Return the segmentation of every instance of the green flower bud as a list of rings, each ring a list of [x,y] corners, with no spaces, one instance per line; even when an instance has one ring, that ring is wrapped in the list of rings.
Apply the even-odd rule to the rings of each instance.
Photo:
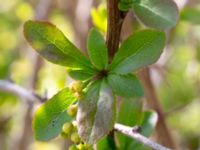
[[[93,150],[92,145],[85,144],[79,143],[81,144],[77,145],[77,148],[80,150]]]
[[[71,134],[71,141],[75,143],[80,143],[81,141],[81,140],[77,132],[75,132]]]
[[[78,81],[73,82],[70,86],[70,89],[74,92],[81,92],[82,91],[84,87],[82,82]]]
[[[84,95],[83,94],[82,92],[75,92],[74,95],[75,96],[77,100],[82,100]]]
[[[77,145],[71,145],[69,148],[69,150],[80,150],[75,146]]]
[[[61,132],[60,136],[65,139],[69,138],[69,134],[64,133],[66,132]]]
[[[62,131],[66,134],[71,134],[71,133],[73,130],[73,124],[71,123],[65,123],[62,128]]]
[[[73,105],[72,105],[68,107],[67,112],[69,116],[74,117],[76,116],[77,110],[77,106],[78,108],[77,104]]]

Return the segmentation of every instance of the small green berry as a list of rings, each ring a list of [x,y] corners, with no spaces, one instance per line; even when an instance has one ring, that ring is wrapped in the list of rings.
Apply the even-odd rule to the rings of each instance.
[[[80,150],[93,150],[92,145],[85,144],[79,143],[81,144],[77,145],[77,148]]]
[[[78,133],[76,132],[75,132],[71,134],[71,141],[75,143],[80,143],[81,140]]]
[[[68,115],[72,116],[70,117],[75,117],[77,112],[77,107],[79,106],[75,105],[73,105],[69,106],[69,108],[67,110]]]
[[[62,131],[66,134],[70,134],[73,130],[73,124],[71,123],[65,123],[62,128]]]
[[[77,145],[71,145],[69,148],[69,150],[80,150],[75,146]]]

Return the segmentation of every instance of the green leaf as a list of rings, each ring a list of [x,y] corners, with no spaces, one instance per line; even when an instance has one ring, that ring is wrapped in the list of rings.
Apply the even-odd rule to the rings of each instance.
[[[200,14],[200,7],[196,8],[184,8],[181,13],[180,15],[180,19],[184,21],[188,21],[188,22],[196,24],[200,24],[200,16],[199,18]]]
[[[95,74],[96,72],[95,71],[93,72],[86,71],[82,69],[67,69],[67,71],[70,77],[76,80],[84,81],[85,80],[92,78]]]
[[[178,9],[175,2],[172,0],[141,0],[136,3],[134,3],[133,8],[135,13],[140,20],[146,25],[150,27],[161,29],[168,29],[173,27],[177,24],[178,18]]]
[[[74,102],[76,101],[76,99],[72,93],[67,87],[59,92],[48,101],[40,106],[35,113],[34,119],[33,122],[33,126],[35,137],[38,140],[42,141],[46,141],[51,139],[55,137],[61,132],[62,126],[65,122],[71,121],[71,117],[67,115],[66,109]]]
[[[115,117],[115,99],[113,93],[111,89],[105,81],[105,80],[101,81],[97,81],[90,85],[83,99],[79,101],[79,105],[77,114],[78,132],[83,141],[90,144],[94,144],[95,143],[107,134],[108,134],[111,129],[113,128]]]
[[[126,74],[134,71],[140,68],[145,67],[152,64],[157,61],[161,54],[165,44],[165,33],[160,31],[152,30],[142,30],[144,31],[137,32],[129,37],[128,39],[123,42],[120,48],[116,54],[110,67],[111,71],[112,72],[120,74]]]
[[[95,29],[94,28],[90,30],[88,38],[87,48],[89,55],[90,59],[95,67],[100,70],[105,69],[106,69],[106,68],[108,64],[108,51],[106,46],[105,43],[103,36]]]
[[[145,111],[143,114],[143,117],[141,125],[142,130],[141,134],[147,137],[149,137],[151,135],[155,128],[156,124],[158,120],[158,116],[156,112],[151,110],[147,110],[149,111]],[[137,142],[138,141],[133,140],[132,141],[129,146],[128,149],[129,150],[135,149],[140,150],[147,150],[145,149],[149,150],[150,149],[146,147],[142,144]]]
[[[127,97],[139,96],[139,97],[143,96],[144,92],[143,94],[143,89],[139,81],[135,75],[130,74],[126,75],[110,74],[107,79],[109,84],[112,88],[115,93],[116,94],[120,96]]]
[[[148,110],[144,112],[144,115],[143,120],[141,125],[142,127],[142,134],[145,136],[149,137],[152,133],[156,126],[158,119],[158,114],[154,111],[152,110]]]
[[[56,64],[74,68],[80,68],[92,70],[92,67],[89,61],[84,54],[79,51],[64,35],[56,26],[47,22],[31,21],[27,21],[24,25],[24,34],[26,38],[33,48],[43,57],[49,61]]]
[[[120,109],[119,107],[119,112],[117,116],[117,122],[122,124],[124,125],[131,126],[140,125],[142,122],[143,115],[142,108],[142,101],[138,100],[140,99],[132,98],[128,98],[130,99],[123,99],[121,102]],[[133,139],[126,136],[122,134],[116,132],[115,135],[116,139],[118,142],[118,146],[120,150],[127,150],[130,144],[132,143]]]
[[[141,134],[148,137],[153,131],[156,125],[158,117],[156,112],[154,111],[149,110],[144,112],[142,112],[142,101],[141,101],[138,99],[132,98],[128,98],[130,99],[123,99],[120,106],[118,115],[117,116],[117,122],[129,126],[133,126],[137,125],[141,126],[142,130]],[[131,150],[135,149],[140,150],[149,150],[143,144],[139,143],[133,139],[122,134],[116,132],[115,135],[115,137],[117,141],[119,150]]]
[[[113,138],[109,136],[107,136],[98,141],[96,145],[97,149],[98,150],[116,150],[117,149],[115,143],[115,142]]]
[[[118,8],[122,11],[128,11],[131,7],[132,9],[132,5],[139,0],[120,0],[119,5],[118,3]]]

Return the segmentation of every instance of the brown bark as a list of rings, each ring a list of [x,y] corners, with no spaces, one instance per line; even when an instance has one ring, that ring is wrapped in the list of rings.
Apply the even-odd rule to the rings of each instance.
[[[107,0],[107,4],[108,16],[107,34],[106,41],[109,52],[109,55],[110,63],[115,53],[118,49],[120,38],[121,30],[124,18],[125,18],[126,13],[122,12],[118,9],[118,0]]]

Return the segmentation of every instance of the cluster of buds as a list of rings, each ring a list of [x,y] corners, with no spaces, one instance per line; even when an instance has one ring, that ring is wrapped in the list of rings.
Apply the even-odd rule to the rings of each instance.
[[[92,145],[89,145],[83,142],[80,137],[77,130],[77,126],[76,121],[70,121],[72,122],[68,122],[63,125],[61,135],[64,139],[70,139],[73,144],[69,147],[69,150],[93,150]],[[76,81],[72,83],[69,88],[73,92],[77,99],[78,100],[84,99],[83,98],[83,92],[82,92],[84,88],[84,84],[83,83],[79,81]],[[73,104],[67,108],[67,114],[73,118],[75,118],[76,117],[78,105],[77,104]]]
[[[71,83],[69,87],[70,89],[74,94],[77,99],[77,100],[81,100],[83,97],[83,92],[82,92],[84,88],[85,87],[83,83],[79,81],[76,81],[72,83],[72,85]]]

